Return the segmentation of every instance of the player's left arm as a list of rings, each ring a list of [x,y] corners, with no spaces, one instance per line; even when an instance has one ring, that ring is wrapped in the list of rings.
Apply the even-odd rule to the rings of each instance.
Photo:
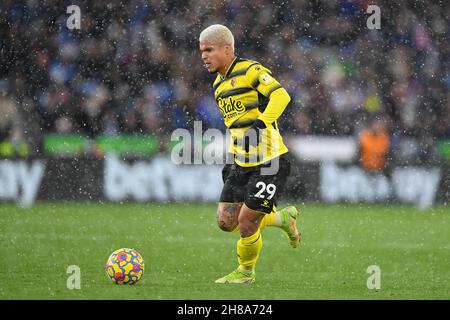
[[[281,116],[291,99],[288,93],[282,85],[274,78],[269,70],[259,65],[257,65],[250,68],[247,74],[251,86],[263,95],[269,99],[269,101],[265,109],[255,122],[253,126],[254,128],[263,129],[270,126],[273,123]]]

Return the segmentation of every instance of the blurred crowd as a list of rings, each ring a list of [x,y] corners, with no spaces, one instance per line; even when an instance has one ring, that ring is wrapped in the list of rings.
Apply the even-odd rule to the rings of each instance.
[[[318,1],[221,0],[201,1],[196,0],[148,1],[140,0],[116,1],[4,0],[1,4],[0,18],[2,46],[0,52],[0,141],[9,140],[15,149],[28,144],[31,154],[40,152],[40,142],[46,133],[79,133],[91,137],[101,134],[140,133],[168,137],[175,128],[193,128],[193,120],[202,120],[204,128],[213,127],[224,129],[220,113],[216,107],[211,86],[214,76],[208,74],[202,65],[198,48],[198,35],[202,29],[214,23],[226,24],[234,32],[237,55],[261,62],[270,69],[291,94],[292,101],[281,121],[285,135],[355,135],[366,127],[369,118],[377,117],[385,122],[391,136],[407,136],[433,142],[436,138],[450,137],[449,4],[444,1],[394,1],[342,0]],[[365,22],[370,15],[366,10],[368,4],[378,4],[381,9],[381,30],[369,30]],[[68,17],[67,6],[75,4],[81,8],[81,30],[69,30],[66,24]]]

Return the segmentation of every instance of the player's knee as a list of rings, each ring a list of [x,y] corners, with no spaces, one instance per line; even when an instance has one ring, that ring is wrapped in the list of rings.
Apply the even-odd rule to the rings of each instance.
[[[231,232],[237,227],[238,223],[232,219],[219,208],[217,214],[217,223],[219,228],[223,231],[227,232]]]
[[[238,225],[238,220],[237,218],[241,204],[224,204],[220,203],[217,212],[217,221],[218,227],[222,230],[227,232],[231,232],[235,230]]]
[[[231,232],[236,229],[237,225],[236,223],[233,224],[229,222],[219,219],[218,222],[218,227],[223,231],[227,232]]]

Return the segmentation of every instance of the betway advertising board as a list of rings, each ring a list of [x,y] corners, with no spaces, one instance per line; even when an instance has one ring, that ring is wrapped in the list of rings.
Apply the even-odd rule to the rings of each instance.
[[[103,159],[83,158],[56,158],[21,160],[0,159],[0,201],[15,201],[24,206],[30,206],[37,200],[79,200],[119,202],[124,201],[136,201],[140,202],[151,201],[161,202],[174,201],[196,201],[213,202],[218,201],[222,186],[221,173],[222,165],[177,165],[172,163],[169,155],[158,155],[150,159],[123,159],[116,156],[108,156]],[[286,197],[291,201],[349,202],[353,203],[362,202],[393,202],[412,203],[421,208],[428,208],[436,202],[447,202],[450,197],[450,167],[446,166],[428,168],[416,167],[394,167],[390,175],[368,173],[354,165],[342,165],[332,161],[320,162],[308,162],[294,161],[290,178],[286,183]]]

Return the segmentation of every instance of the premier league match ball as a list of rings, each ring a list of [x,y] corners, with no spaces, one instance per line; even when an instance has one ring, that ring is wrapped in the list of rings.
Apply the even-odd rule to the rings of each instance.
[[[128,284],[132,285],[137,283],[141,278],[143,274],[144,270],[144,261],[142,257],[136,250],[127,248],[123,248],[115,251],[111,254],[106,263],[106,272],[108,276],[114,283],[119,284]]]

